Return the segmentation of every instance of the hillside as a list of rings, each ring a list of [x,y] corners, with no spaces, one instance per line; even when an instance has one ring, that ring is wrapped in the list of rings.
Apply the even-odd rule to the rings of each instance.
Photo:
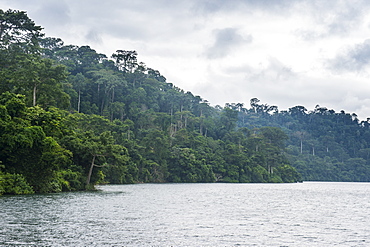
[[[258,99],[251,99],[250,108],[248,109],[237,107],[238,104],[230,104],[231,107],[239,112],[238,127],[257,128],[265,126],[272,126],[280,128],[289,136],[286,146],[287,157],[291,165],[295,167],[301,174],[303,180],[320,181],[349,181],[366,182],[370,180],[370,162],[369,158],[370,148],[370,127],[369,119],[360,121],[355,113],[350,114],[343,111],[337,112],[322,106],[317,105],[314,110],[309,111],[303,106],[296,106],[288,109],[288,111],[278,111],[278,107],[265,104],[261,104]]]
[[[118,50],[110,56],[98,53],[89,46],[65,45],[61,39],[45,37],[41,29],[23,11],[0,11],[1,28],[0,39],[0,159],[0,194],[16,194],[78,190],[93,188],[94,184],[109,183],[186,182],[296,182],[302,180],[359,181],[369,181],[368,142],[369,125],[344,112],[337,113],[318,106],[312,113],[299,106],[293,107],[286,111],[279,112],[276,106],[261,105],[257,99],[251,99],[251,109],[245,109],[241,103],[212,107],[209,102],[168,82],[160,72],[138,61],[137,51]]]

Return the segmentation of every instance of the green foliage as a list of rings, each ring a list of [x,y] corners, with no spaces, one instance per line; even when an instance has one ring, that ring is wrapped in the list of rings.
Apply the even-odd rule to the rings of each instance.
[[[26,179],[20,174],[13,174],[0,172],[0,195],[3,194],[10,194],[14,195],[27,194],[32,194],[35,192],[34,191],[31,186],[27,183]]]
[[[23,51],[33,51],[37,50],[38,46],[38,39],[44,35],[41,32],[42,28],[40,26],[36,26],[34,22],[28,17],[25,11],[11,10],[4,11],[0,9],[0,49],[10,49],[12,45],[21,46],[23,49]]]
[[[269,127],[258,122],[277,113],[277,108],[259,104],[259,99],[251,99],[252,110],[245,110],[242,103],[228,104],[224,107],[211,107],[208,102],[167,82],[165,77],[138,60],[136,51],[117,50],[111,60],[87,46],[64,45],[63,40],[52,38],[42,38],[41,29],[28,19],[24,12],[10,11],[0,13],[0,26],[4,32],[0,34],[0,126],[0,160],[4,161],[4,174],[20,174],[26,184],[30,185],[35,192],[54,192],[93,189],[94,184],[109,183],[171,182],[297,182],[300,175],[289,165],[285,144],[288,139],[285,128]],[[364,167],[369,153],[363,145],[361,159],[348,160],[361,170],[364,179],[368,171]],[[300,108],[293,108],[296,115],[303,119],[306,113]],[[29,30],[16,21],[17,17],[22,22],[27,22]],[[345,177],[350,179],[354,176],[349,170]],[[19,30],[25,35],[19,38]],[[328,146],[331,138],[326,138]],[[343,167],[350,166],[343,162]]]
[[[44,110],[39,109],[36,115],[32,108],[26,108],[24,98],[14,94],[6,93],[0,96],[2,104],[3,114],[0,124],[2,131],[0,134],[0,144],[1,150],[0,157],[6,165],[4,170],[9,173],[14,174],[22,174],[37,193],[38,192],[50,191],[50,187],[55,175],[55,171],[59,167],[67,166],[70,162],[71,153],[61,147],[53,137],[45,135],[42,126],[44,122],[37,119]],[[40,126],[34,125],[32,120],[42,125]]]
[[[356,115],[347,113],[343,111],[338,113],[334,111],[317,105],[315,109],[311,111],[302,106],[296,106],[291,108],[287,111],[274,111],[272,114],[263,109],[271,108],[266,104],[260,106],[258,98],[251,101],[251,109],[241,109],[239,115],[238,126],[251,128],[258,127],[274,126],[285,132],[288,138],[280,138],[280,140],[286,139],[287,149],[285,156],[289,162],[302,176],[301,180],[328,181],[370,181],[370,159],[368,147],[370,146],[370,125],[368,120],[364,121],[359,121]]]
[[[282,165],[277,168],[277,171],[280,175],[282,182],[286,183],[290,183],[294,182],[301,181],[301,176],[294,167],[293,167],[289,165]]]

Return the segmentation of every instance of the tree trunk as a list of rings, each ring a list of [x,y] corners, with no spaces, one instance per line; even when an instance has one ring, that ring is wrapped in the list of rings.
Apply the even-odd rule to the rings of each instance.
[[[36,106],[36,98],[37,84],[35,84],[33,90],[33,106]]]
[[[88,175],[86,183],[86,185],[89,185],[90,183],[92,173],[94,165],[96,164],[94,164],[96,156],[97,155],[94,155],[92,160]]]
[[[78,95],[78,99],[77,112],[80,113],[80,109],[81,97],[81,90],[79,89]]]
[[[101,111],[100,112],[102,113],[99,113],[103,116],[104,111],[105,99],[105,95],[107,94],[103,95],[103,97],[101,98],[103,98],[101,102]]]

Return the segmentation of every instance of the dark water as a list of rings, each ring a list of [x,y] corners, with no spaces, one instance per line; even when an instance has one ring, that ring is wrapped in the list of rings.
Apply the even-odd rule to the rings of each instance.
[[[0,246],[370,246],[370,183],[324,183],[309,182],[298,184],[148,184],[113,186],[102,186],[100,192],[86,192],[23,196],[0,197]]]

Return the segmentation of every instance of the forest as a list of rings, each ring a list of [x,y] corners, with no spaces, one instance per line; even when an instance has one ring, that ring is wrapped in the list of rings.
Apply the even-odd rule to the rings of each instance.
[[[355,114],[334,111],[318,105],[312,112],[301,106],[295,106],[286,111],[279,111],[277,106],[264,105],[256,98],[250,100],[248,108],[242,103],[227,103],[224,107],[211,105],[208,101],[181,89],[171,83],[157,70],[148,67],[138,60],[138,52],[129,50],[118,50],[110,56],[98,53],[89,46],[65,45],[62,39],[47,37],[42,33],[42,27],[36,25],[24,11],[10,10],[0,10],[0,194],[29,194],[94,189],[95,184],[162,183],[210,183],[214,182],[251,183],[287,183],[311,180],[322,181],[370,181],[370,138],[369,121],[359,121]]]

